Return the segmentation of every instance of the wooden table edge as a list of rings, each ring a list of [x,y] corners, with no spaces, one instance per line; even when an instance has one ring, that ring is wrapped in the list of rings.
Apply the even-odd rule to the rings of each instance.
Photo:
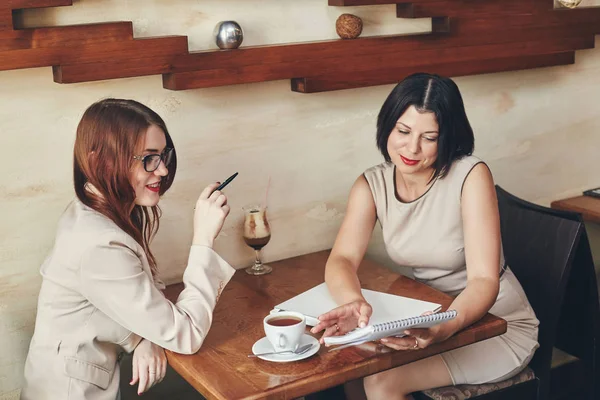
[[[340,370],[336,371],[336,376],[321,374],[317,380],[312,376],[302,378],[290,383],[285,384],[285,390],[281,386],[269,389],[255,395],[238,397],[234,399],[227,397],[222,393],[213,393],[214,387],[209,388],[193,377],[193,372],[186,369],[185,365],[179,361],[180,353],[174,358],[175,353],[165,350],[169,365],[189,383],[195,389],[208,400],[255,400],[273,398],[297,398],[342,384],[349,381],[407,364],[405,359],[395,362],[394,357],[395,350],[387,353],[388,357],[382,357],[374,364],[368,358],[359,363],[348,366],[344,375],[339,374]],[[468,345],[504,334],[507,330],[507,322],[503,319],[487,313],[483,318],[444,341],[417,351],[411,351],[414,355],[409,363],[448,351],[457,349]],[[485,334],[472,329],[486,319],[492,319],[492,321],[487,321]],[[183,284],[179,283],[171,285],[170,295],[179,291]],[[310,379],[313,390],[309,393],[302,389]],[[465,336],[471,336],[466,344],[460,344]]]
[[[585,221],[600,223],[600,199],[584,195],[582,196],[576,196],[568,198],[552,201],[550,207],[553,209],[580,213]],[[598,211],[593,211],[595,210],[580,204],[583,202],[591,203],[598,202]]]
[[[492,338],[506,333],[507,329],[507,323],[504,319],[493,316],[494,320],[486,326],[491,332],[482,339],[481,338],[470,343],[454,346],[466,334],[470,334],[468,328],[456,334],[443,342],[438,343],[423,349],[417,351],[407,350],[414,354],[414,358],[409,363],[403,362],[393,362],[393,356],[396,351],[391,351],[387,353],[392,361],[389,365],[385,365],[381,368],[377,368],[374,371],[372,367],[389,362],[386,358],[381,358],[377,364],[370,364],[368,359],[353,365],[348,365],[345,374],[338,379],[323,374],[319,380],[314,380],[314,377],[308,377],[300,379],[286,385],[285,398],[289,398],[288,395],[292,398],[296,398],[311,394],[300,389],[305,385],[305,381],[311,379],[311,386],[315,389],[310,393],[313,393],[337,386],[352,380],[360,378],[387,370],[416,361],[462,347],[467,346],[476,342]],[[280,388],[276,388],[267,390],[258,395],[241,397],[234,400],[257,400],[273,398],[281,398],[282,392]],[[223,397],[218,400],[233,400]]]

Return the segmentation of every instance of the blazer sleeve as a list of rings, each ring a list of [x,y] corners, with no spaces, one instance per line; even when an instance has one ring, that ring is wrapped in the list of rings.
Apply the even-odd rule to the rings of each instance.
[[[83,254],[80,269],[81,289],[84,296],[102,312],[127,329],[152,342],[176,353],[193,354],[199,350],[212,322],[212,313],[221,291],[236,271],[211,248],[201,246],[191,246],[188,264],[183,276],[184,289],[175,304],[166,299],[161,291],[156,288],[152,278],[143,268],[142,255],[138,255],[134,249],[126,244],[127,240],[115,240],[114,233],[111,239],[107,238]]]

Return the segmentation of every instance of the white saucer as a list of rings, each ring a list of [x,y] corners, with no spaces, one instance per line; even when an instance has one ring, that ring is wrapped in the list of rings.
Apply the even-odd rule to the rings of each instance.
[[[299,345],[300,346],[308,344],[313,344],[313,347],[305,353],[297,355],[292,353],[278,354],[258,356],[258,358],[268,361],[275,362],[291,362],[305,359],[317,353],[320,348],[320,344],[317,339],[307,334],[304,334],[301,339]],[[252,350],[253,354],[265,353],[274,351],[273,347],[266,337],[260,339],[253,345]]]

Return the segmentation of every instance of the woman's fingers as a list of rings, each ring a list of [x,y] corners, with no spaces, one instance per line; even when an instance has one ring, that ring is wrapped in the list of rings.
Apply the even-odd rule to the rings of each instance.
[[[133,385],[138,381],[138,387],[137,391],[138,395],[143,393],[164,379],[166,372],[166,358],[164,350],[159,346],[152,343],[144,339],[140,343],[134,351],[133,362],[133,378],[130,384]]]
[[[229,213],[230,211],[230,207],[229,205],[225,205],[221,207],[223,208],[222,209],[224,213],[224,215],[226,218]]]
[[[149,361],[149,368],[148,366],[149,374],[149,380],[146,389],[147,390],[149,389],[156,384],[158,379],[159,375],[158,376],[159,365],[156,359],[152,357]]]
[[[132,360],[132,379],[130,383],[131,386],[135,385],[138,381],[139,374],[138,373],[138,364],[137,357],[134,356]]]
[[[343,305],[341,306],[336,308],[328,312],[323,314],[318,317],[319,321],[325,321],[336,320],[338,319],[352,314],[352,309],[350,305]],[[328,327],[331,324],[327,324]]]
[[[407,347],[401,344],[399,344],[394,341],[384,340],[382,338],[381,343],[385,346],[395,350],[403,350],[407,349]]]
[[[429,334],[428,329],[413,329],[409,331],[404,332],[408,335],[400,338],[396,337],[391,337],[380,339],[381,343],[388,347],[392,348],[396,350],[413,350],[422,349],[428,347],[431,343],[431,339],[429,338]],[[423,336],[419,336],[419,334],[423,334]]]
[[[341,328],[338,323],[340,321],[322,321],[310,330],[313,333],[317,333],[324,330],[322,337],[330,336],[341,333]]]
[[[147,384],[149,380],[149,373],[147,365],[144,362],[143,367],[142,366],[139,371],[139,375],[138,396],[146,391]]]
[[[219,196],[215,198],[215,206],[216,204],[219,208],[227,203],[227,198],[224,194],[220,194]],[[211,197],[212,199],[212,196]]]
[[[367,325],[372,313],[372,307],[366,303],[362,303],[359,310],[358,326],[362,328],[366,326]]]
[[[329,326],[329,322],[327,321],[322,321],[309,330],[313,333],[317,333],[325,329]]]
[[[219,185],[219,182],[208,185],[205,189],[204,189],[200,195],[200,198],[203,199],[208,199],[215,190]]]
[[[145,391],[147,391],[157,383],[158,378],[157,371],[155,370],[149,370],[149,379]]]
[[[166,374],[167,364],[166,359],[163,359],[161,363],[160,374],[160,378],[158,382],[160,382],[165,378]]]
[[[429,340],[432,336],[430,329],[426,328],[415,328],[408,330],[404,331],[405,334],[414,337],[419,338],[417,339]]]
[[[339,328],[336,323],[333,325],[326,328],[323,334],[319,340],[322,345],[324,342],[324,338],[330,336],[336,336],[334,335],[338,334]]]
[[[396,350],[405,350],[416,349],[417,339],[413,336],[406,336],[401,338],[390,337],[381,339],[381,343],[382,343],[386,346]]]
[[[215,202],[219,197],[223,195],[221,191],[217,190],[215,190],[209,197],[208,199],[211,201]]]
[[[157,383],[157,368],[158,364],[154,358],[142,360],[139,363],[139,379],[138,394],[142,394],[152,387],[153,385]]]

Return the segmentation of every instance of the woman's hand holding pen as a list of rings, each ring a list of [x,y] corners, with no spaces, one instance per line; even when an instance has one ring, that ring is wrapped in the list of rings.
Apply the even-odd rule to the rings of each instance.
[[[214,190],[219,186],[218,182],[208,186],[203,190],[198,199],[196,204],[194,218],[194,235],[192,244],[206,246],[212,248],[215,239],[222,228],[225,220],[230,211],[226,197],[220,190]]]
[[[358,327],[363,327],[367,325],[372,313],[372,306],[363,299],[359,299],[336,308],[326,313],[319,316],[319,323],[311,329],[312,334],[325,330],[320,340],[321,343],[324,343],[323,338],[329,336],[342,335]]]

